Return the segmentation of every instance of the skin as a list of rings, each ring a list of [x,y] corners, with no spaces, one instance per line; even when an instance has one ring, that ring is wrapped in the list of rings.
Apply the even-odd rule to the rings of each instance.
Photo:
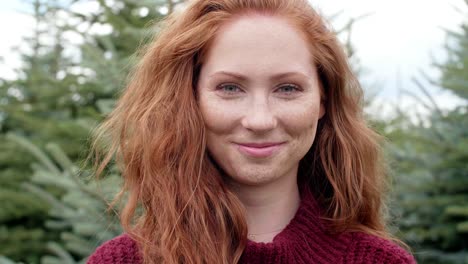
[[[301,32],[285,19],[278,17],[254,14],[239,17],[223,25],[213,42],[203,62],[197,89],[199,104],[206,126],[208,151],[223,172],[231,189],[236,193],[246,208],[249,234],[256,234],[249,239],[259,242],[270,242],[290,222],[298,208],[300,199],[297,183],[297,174],[299,162],[311,147],[314,140],[318,121],[324,114],[316,68],[312,62],[312,52]],[[256,154],[258,150],[262,151],[269,146],[274,150]],[[255,143],[268,143],[268,146],[250,145]]]

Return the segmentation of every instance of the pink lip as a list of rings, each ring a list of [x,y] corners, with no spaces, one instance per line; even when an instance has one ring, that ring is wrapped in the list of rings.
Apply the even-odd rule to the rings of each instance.
[[[275,152],[282,146],[283,142],[277,143],[271,143],[268,142],[264,143],[247,143],[237,144],[239,148],[240,151],[250,156],[258,158],[262,158],[270,156]]]

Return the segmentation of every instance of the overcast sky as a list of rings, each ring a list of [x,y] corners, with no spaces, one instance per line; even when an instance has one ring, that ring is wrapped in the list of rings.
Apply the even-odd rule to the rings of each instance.
[[[333,14],[342,10],[342,16],[334,25],[341,25],[351,17],[358,17],[365,14],[371,14],[355,24],[352,36],[352,40],[357,50],[357,55],[360,59],[368,74],[363,78],[366,83],[374,83],[373,88],[378,90],[381,99],[390,98],[398,103],[402,101],[401,88],[417,93],[419,92],[410,78],[420,76],[421,70],[436,78],[439,72],[431,65],[434,61],[443,62],[447,55],[443,47],[445,40],[445,34],[443,28],[452,30],[456,30],[463,20],[468,18],[468,7],[463,0],[356,0],[349,1],[343,0],[316,0],[311,3],[322,10],[324,14]],[[449,107],[462,102],[449,94],[445,93],[434,87],[429,87],[442,107]]]
[[[463,0],[333,0],[311,0],[312,5],[328,16],[342,12],[338,19],[333,20],[333,25],[337,30],[350,18],[366,14],[370,14],[356,23],[353,29],[352,40],[357,51],[357,55],[366,71],[366,76],[362,79],[365,86],[372,86],[378,93],[380,101],[392,101],[402,103],[402,95],[401,88],[416,91],[415,87],[410,78],[418,75],[418,71],[422,70],[434,76],[438,73],[431,65],[434,57],[439,62],[445,60],[445,52],[443,48],[445,36],[442,28],[455,30],[468,14],[468,8]],[[0,76],[10,78],[14,77],[13,69],[19,66],[18,55],[11,51],[11,47],[19,45],[25,35],[32,31],[33,20],[28,16],[19,12],[28,6],[18,0],[0,1],[0,30],[2,38],[0,42],[0,57],[4,58],[0,65]],[[462,102],[449,94],[440,92],[435,88],[431,88],[442,107],[449,107]]]

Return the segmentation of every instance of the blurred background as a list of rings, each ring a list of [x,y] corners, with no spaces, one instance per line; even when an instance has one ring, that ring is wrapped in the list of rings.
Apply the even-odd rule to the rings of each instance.
[[[106,175],[99,184],[92,180],[92,167],[85,161],[90,149],[90,134],[112,109],[116,98],[124,86],[128,72],[137,60],[134,52],[158,32],[158,21],[183,6],[183,0],[12,0],[0,2],[0,187],[0,263],[83,263],[96,246],[122,232],[114,212],[106,212],[107,203],[118,190],[120,182],[118,170],[112,166],[106,170]],[[389,1],[355,0],[311,0],[311,4],[329,19],[348,53],[352,65],[366,92],[365,109],[370,124],[388,139],[384,146],[392,179],[392,192],[389,198],[391,231],[410,245],[419,263],[468,263],[468,5],[468,0],[397,0]]]

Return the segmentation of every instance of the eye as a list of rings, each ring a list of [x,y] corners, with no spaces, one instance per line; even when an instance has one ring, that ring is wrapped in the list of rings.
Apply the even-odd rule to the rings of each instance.
[[[225,83],[227,84],[222,84],[217,86],[217,90],[224,93],[229,94],[233,94],[238,93],[242,91],[238,85],[231,83]]]
[[[301,88],[298,86],[294,84],[282,84],[284,85],[280,85],[280,87],[275,91],[281,92],[279,93],[289,94],[301,91]]]

